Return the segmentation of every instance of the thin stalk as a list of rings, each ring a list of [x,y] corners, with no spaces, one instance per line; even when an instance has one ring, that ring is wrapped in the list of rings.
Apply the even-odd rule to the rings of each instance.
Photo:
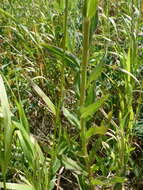
[[[57,131],[59,128],[59,138],[60,138],[62,130],[61,121],[61,117],[60,119],[61,114],[60,113],[63,102],[64,94],[64,90],[65,78],[64,74],[65,68],[65,55],[66,47],[67,31],[67,27],[68,11],[68,0],[65,0],[65,8],[64,25],[64,31],[63,48],[63,57],[61,69],[61,75],[60,92],[60,96],[56,112],[55,126],[54,133],[54,137],[52,151],[51,161],[49,169],[48,189],[50,189],[50,183],[52,176],[52,170],[53,164],[55,160],[57,154],[56,145],[56,141]]]
[[[64,90],[65,78],[64,74],[65,68],[65,54],[66,48],[67,32],[67,27],[68,11],[68,0],[65,0],[65,9],[64,24],[64,32],[63,45],[62,43],[63,47],[63,56],[61,68],[61,76],[60,91],[60,97],[57,110],[57,115],[56,122],[59,127],[59,134],[60,134],[62,129],[61,128],[60,113],[63,103],[64,95]]]
[[[80,107],[84,106],[86,95],[86,88],[87,68],[88,60],[89,44],[89,32],[90,20],[86,18],[84,18],[83,27],[83,53],[82,57],[81,72],[81,79],[80,96]],[[87,152],[85,136],[86,128],[86,122],[81,117],[80,121],[81,127],[81,131],[82,147],[85,158],[87,158]]]
[[[6,174],[4,172],[3,178],[3,182],[4,190],[7,190],[6,185]]]
[[[81,82],[80,97],[80,106],[83,106],[85,102],[86,87],[87,73],[88,56],[89,48],[89,34],[90,24],[90,20],[86,18],[84,18],[83,25],[83,52],[82,57],[81,72]]]
[[[82,56],[81,73],[81,78],[80,95],[80,107],[83,107],[85,103],[86,95],[86,91],[87,73],[88,58],[89,50],[89,44],[90,26],[90,19],[86,18],[84,18],[83,23],[83,51]],[[93,189],[91,182],[92,178],[92,174],[89,161],[87,149],[87,144],[85,136],[86,132],[86,121],[82,118],[80,118],[81,132],[82,149],[84,156],[84,158],[88,172],[89,179],[90,185],[90,189]]]

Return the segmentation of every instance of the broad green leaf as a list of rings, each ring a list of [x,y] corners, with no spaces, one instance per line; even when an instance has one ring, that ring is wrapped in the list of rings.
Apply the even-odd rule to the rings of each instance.
[[[95,126],[91,127],[87,130],[86,135],[86,139],[88,140],[91,136],[96,135],[105,135],[108,129],[107,127],[103,126],[97,127],[99,126]]]
[[[97,8],[98,4],[98,0],[87,0],[87,10],[86,14],[87,18],[91,18],[90,19],[95,15]]]
[[[11,183],[6,183],[6,185],[7,189],[14,190],[35,190],[35,188],[33,186],[25,184]],[[4,182],[0,182],[0,188],[4,188],[3,183]]]
[[[96,65],[95,67],[88,78],[88,80],[86,88],[88,88],[91,82],[97,80],[99,76],[100,76],[102,71],[103,71],[103,65],[101,64]]]
[[[101,106],[107,99],[109,96],[107,95],[99,99],[94,103],[86,107],[81,108],[81,118],[88,119],[86,118],[90,116],[91,117]]]
[[[70,67],[75,71],[79,71],[79,61],[76,56],[66,51],[65,54],[65,55],[64,54],[64,53],[63,49],[49,44],[41,44],[41,46],[45,48],[54,55],[59,57],[59,58],[63,60],[63,57],[64,55],[65,57],[65,64]]]
[[[79,129],[80,129],[80,123],[78,119],[75,115],[71,113],[64,107],[63,108],[63,113],[64,115],[68,120],[71,124]]]
[[[45,93],[41,90],[39,86],[34,83],[30,78],[26,76],[26,77],[30,83],[31,85],[37,93],[43,100],[47,105],[50,112],[52,112],[55,116],[56,114],[56,110],[54,104],[52,102]]]

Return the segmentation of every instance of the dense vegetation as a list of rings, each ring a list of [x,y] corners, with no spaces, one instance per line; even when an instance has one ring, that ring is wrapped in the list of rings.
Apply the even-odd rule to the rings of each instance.
[[[142,75],[143,71],[143,0],[122,0],[118,1],[112,0],[72,0],[1,0],[0,9],[0,188],[4,189],[27,190],[71,190],[102,190],[106,189],[111,190],[138,190],[143,189],[143,109],[142,103],[143,85]]]

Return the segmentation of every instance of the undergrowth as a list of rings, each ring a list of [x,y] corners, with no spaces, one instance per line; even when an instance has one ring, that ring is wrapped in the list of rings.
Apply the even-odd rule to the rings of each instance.
[[[0,188],[20,190],[50,190],[54,189],[93,190],[105,189],[116,190],[139,190],[143,188],[142,182],[143,168],[143,128],[142,101],[143,45],[143,4],[141,0],[123,0],[119,1],[109,0],[102,1],[94,0],[76,0],[72,1],[66,0],[31,0],[19,1],[2,0],[0,7],[0,182]]]

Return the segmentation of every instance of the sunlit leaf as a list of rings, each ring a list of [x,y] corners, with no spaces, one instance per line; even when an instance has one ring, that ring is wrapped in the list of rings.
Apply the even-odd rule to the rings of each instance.
[[[124,183],[126,179],[122,177],[116,176],[114,176],[110,178],[110,182],[113,184],[118,183]]]
[[[104,185],[105,183],[105,182],[98,179],[93,179],[92,182],[93,185]]]
[[[86,16],[91,19],[95,14],[97,9],[98,4],[98,0],[87,0],[87,11]]]
[[[130,72],[122,68],[118,68],[118,70],[128,75],[128,79],[129,81],[131,76],[140,86],[140,83],[136,77]]]
[[[50,112],[52,112],[55,116],[56,114],[56,110],[54,105],[47,95],[42,91],[40,87],[33,82],[30,78],[26,76],[26,77],[30,83],[31,85],[37,93],[43,100],[47,105]]]
[[[12,190],[10,189],[15,190],[34,190],[36,189],[32,186],[24,184],[12,183],[6,183],[7,190],[8,189]],[[4,182],[0,182],[0,188],[4,188],[3,183]]]

